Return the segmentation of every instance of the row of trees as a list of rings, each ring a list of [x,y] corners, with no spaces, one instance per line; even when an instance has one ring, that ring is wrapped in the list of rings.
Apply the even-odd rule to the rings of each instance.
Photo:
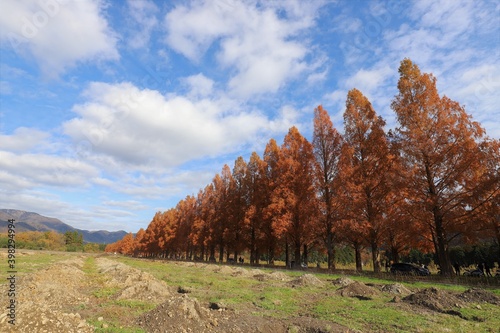
[[[422,72],[410,59],[403,59],[399,69],[398,93],[390,105],[396,116],[398,127],[388,132],[384,130],[385,122],[376,112],[367,98],[356,88],[347,93],[343,135],[335,129],[326,110],[319,106],[314,110],[314,139],[310,142],[293,126],[280,147],[273,138],[268,142],[262,158],[254,152],[247,163],[241,156],[236,160],[232,171],[227,164],[197,196],[187,196],[174,208],[156,214],[146,230],[141,229],[134,238],[131,233],[118,242],[108,246],[107,251],[149,256],[184,256],[188,258],[223,259],[224,255],[237,257],[244,251],[249,251],[251,263],[257,263],[262,255],[271,260],[283,252],[287,262],[307,262],[310,248],[325,250],[329,268],[335,269],[335,249],[340,243],[351,245],[355,252],[357,270],[361,270],[361,251],[367,247],[371,252],[374,271],[380,271],[381,251],[385,250],[395,262],[412,248],[434,252],[443,275],[453,273],[448,249],[456,242],[473,242],[486,237],[500,243],[500,141],[488,138],[478,123],[473,121],[460,104],[438,94],[435,77]]]

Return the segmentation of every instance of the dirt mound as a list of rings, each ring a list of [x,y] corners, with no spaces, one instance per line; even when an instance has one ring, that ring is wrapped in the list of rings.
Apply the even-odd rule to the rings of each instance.
[[[282,272],[275,271],[268,274],[269,279],[279,281],[289,281],[290,279],[290,277],[286,274]]]
[[[253,276],[263,274],[265,274],[265,272],[259,269],[251,269],[249,272],[250,275]]]
[[[350,284],[337,290],[337,293],[344,297],[353,297],[365,300],[371,299],[371,297],[379,294],[378,290],[372,287],[368,286],[363,283],[359,282],[354,282]]]
[[[160,332],[185,332],[208,333],[222,332],[245,333],[252,333],[256,332],[265,333],[283,333],[294,332],[299,333],[322,332],[350,332],[346,327],[333,323],[306,317],[294,318],[290,319],[285,322],[281,320],[273,318],[267,318],[241,313],[237,313],[231,310],[225,310],[224,307],[216,306],[212,306],[213,310],[200,304],[197,300],[190,298],[186,295],[174,297],[163,303],[151,311],[142,315],[137,319],[136,323],[146,331],[151,333]]]
[[[435,311],[443,313],[449,313],[453,312],[452,308],[462,307],[463,303],[459,297],[452,293],[434,288],[427,288],[410,295],[403,298],[402,297],[402,301],[406,302],[413,305],[417,305]]]
[[[489,303],[497,305],[500,305],[500,297],[499,297],[492,293],[482,289],[476,288],[471,288],[462,293],[457,297],[464,301],[469,303],[473,302],[478,303]]]
[[[78,258],[58,263],[20,278],[17,282],[17,299],[15,332],[87,332],[93,332],[94,328],[87,324],[85,320],[81,318],[80,314],[67,311],[79,304],[86,303],[90,300],[81,290],[85,279],[85,273],[81,270],[84,261]],[[0,318],[0,327],[6,327],[6,313],[1,313]],[[0,298],[1,304],[7,304],[6,293],[1,293]]]
[[[384,292],[401,295],[407,295],[411,294],[411,291],[407,288],[401,284],[397,283],[395,284],[389,284],[385,285],[380,289]]]
[[[291,278],[287,275],[285,273],[279,272],[266,273],[260,270],[253,270],[251,271],[255,273],[251,276],[259,281],[286,281],[286,282],[291,280]]]
[[[215,332],[215,329],[218,324],[218,320],[212,316],[209,309],[201,306],[197,300],[190,298],[186,294],[171,298],[154,309],[140,316],[137,320],[137,324],[142,327],[148,332],[178,332],[180,327],[189,327],[191,332]]]
[[[250,271],[246,269],[239,267],[234,267],[232,272],[231,274],[232,276],[236,276],[247,277],[252,275]]]
[[[220,266],[218,266],[215,270],[214,268],[214,272],[217,272],[226,275],[230,275],[234,273],[234,269],[231,267],[224,265]]]
[[[84,261],[71,259],[71,261],[65,261],[33,273],[21,278],[19,284],[20,288],[19,303],[32,299],[33,295],[37,295],[37,299],[40,304],[44,304],[53,309],[61,309],[65,308],[69,305],[76,305],[82,303],[88,302],[88,297],[81,292],[81,286],[84,282],[85,274],[81,269]]]
[[[108,283],[109,286],[119,288],[120,290],[117,294],[117,299],[130,299],[147,301],[158,304],[162,302],[172,294],[170,288],[163,282],[157,279],[150,274],[120,263],[104,258],[97,258],[96,263],[99,268],[99,272],[108,275],[111,279]]]
[[[300,286],[316,286],[320,287],[324,285],[324,283],[312,274],[305,274],[290,282],[291,287]]]
[[[342,277],[333,281],[333,283],[334,285],[347,286],[355,282],[351,279],[346,277]]]
[[[61,311],[51,309],[47,307],[44,307],[32,302],[19,305],[16,315],[16,320],[15,329],[11,332],[28,332],[32,333],[45,332],[62,332],[87,333],[94,332],[94,327],[88,325],[84,319],[82,319],[78,313],[65,313]],[[6,327],[7,326],[5,314],[0,317],[0,326]]]

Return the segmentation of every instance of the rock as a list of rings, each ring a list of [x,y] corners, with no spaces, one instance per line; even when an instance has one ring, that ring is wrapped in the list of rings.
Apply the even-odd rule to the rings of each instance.
[[[209,304],[209,308],[213,310],[225,310],[227,309],[226,305],[222,302],[212,302]]]

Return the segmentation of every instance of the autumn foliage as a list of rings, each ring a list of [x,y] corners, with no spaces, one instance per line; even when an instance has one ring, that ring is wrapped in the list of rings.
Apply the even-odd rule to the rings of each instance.
[[[486,137],[484,132],[459,103],[439,94],[432,74],[421,73],[417,65],[405,58],[399,68],[398,92],[391,104],[398,123],[394,130],[386,132],[385,122],[361,91],[353,89],[347,94],[343,133],[335,129],[327,111],[320,105],[314,111],[314,131],[311,143],[293,126],[280,146],[273,138],[268,142],[262,157],[253,151],[248,162],[238,156],[232,169],[227,164],[197,196],[187,196],[174,208],[156,214],[146,230],[140,230],[135,237],[131,234],[111,245],[105,250],[133,255],[184,258],[194,260],[228,261],[248,252],[252,265],[264,259],[271,263],[277,256],[284,254],[288,265],[306,262],[311,248],[326,254],[329,268],[335,268],[335,248],[340,244],[349,244],[356,250],[357,268],[361,270],[360,251],[365,248],[370,252],[374,270],[380,271],[382,250],[392,261],[398,261],[401,254],[413,249],[433,251],[443,274],[452,273],[449,250],[451,244],[488,238],[500,243],[500,175],[500,145],[498,140]]]

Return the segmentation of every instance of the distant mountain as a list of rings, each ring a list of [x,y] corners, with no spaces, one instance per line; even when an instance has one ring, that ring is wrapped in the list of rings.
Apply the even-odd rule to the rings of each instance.
[[[55,218],[46,217],[36,213],[10,209],[0,209],[0,233],[4,233],[7,232],[8,219],[14,219],[15,221],[16,232],[31,231],[39,231],[43,232],[48,231],[55,231],[59,233],[63,233],[67,231],[76,231],[82,234],[84,242],[99,243],[112,243],[123,238],[128,233],[124,231],[109,232],[104,230],[94,231],[83,230],[75,228]]]

